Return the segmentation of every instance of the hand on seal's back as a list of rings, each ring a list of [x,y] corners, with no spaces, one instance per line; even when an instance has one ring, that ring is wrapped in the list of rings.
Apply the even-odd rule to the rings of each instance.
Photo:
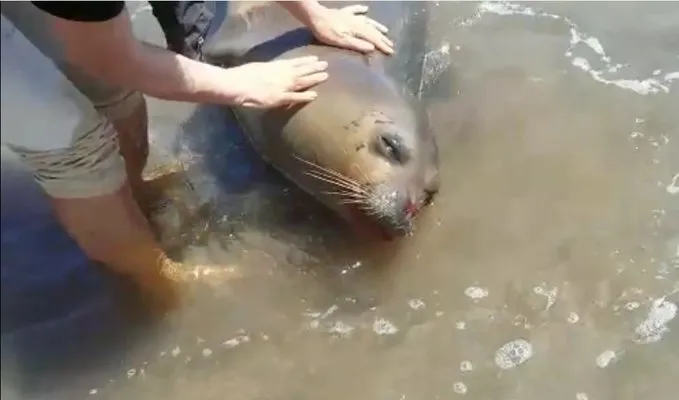
[[[231,69],[236,76],[235,83],[240,85],[239,96],[236,101],[239,106],[257,108],[269,108],[310,101],[316,98],[316,92],[307,89],[326,80],[328,76],[326,70],[328,66],[327,62],[321,61],[315,56],[309,56],[286,60],[279,60],[268,62],[253,62]]]

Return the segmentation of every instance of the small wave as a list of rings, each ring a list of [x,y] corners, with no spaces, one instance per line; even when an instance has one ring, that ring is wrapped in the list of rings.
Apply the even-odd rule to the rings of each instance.
[[[530,7],[506,2],[483,2],[478,7],[475,15],[463,21],[460,26],[470,25],[481,19],[484,14],[491,14],[504,16],[515,15],[553,19],[562,21],[569,26],[570,37],[569,46],[563,54],[570,59],[573,66],[587,73],[591,78],[600,83],[610,85],[642,95],[647,95],[661,93],[670,93],[672,81],[679,80],[679,71],[668,72],[664,73],[660,70],[654,71],[653,77],[630,79],[609,79],[608,74],[616,73],[630,66],[612,62],[611,56],[608,56],[600,40],[583,32],[579,28],[577,24],[567,17],[536,10]],[[592,67],[593,62],[581,56],[575,56],[573,51],[584,46],[599,57],[599,62],[604,66],[598,69]]]

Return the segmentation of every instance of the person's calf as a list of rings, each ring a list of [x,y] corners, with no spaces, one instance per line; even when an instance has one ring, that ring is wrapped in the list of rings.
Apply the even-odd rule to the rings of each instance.
[[[145,169],[148,163],[150,150],[148,129],[149,125],[147,104],[141,93],[132,92],[118,103],[98,108],[101,113],[110,121],[115,130],[119,148],[119,152],[124,161],[127,179],[134,197],[145,216],[149,218],[159,202],[163,199],[166,188],[173,185],[181,179],[183,167],[180,163],[175,162],[155,168],[150,174],[145,174]]]
[[[146,101],[141,93],[130,93],[127,105],[106,108],[100,110],[111,122],[116,132],[119,146],[119,153],[124,159],[127,178],[135,198],[145,214],[147,214],[147,204],[153,201],[147,192],[142,175],[147,163],[149,154],[148,121],[148,114]]]
[[[124,184],[121,188],[110,194],[86,198],[51,198],[57,216],[64,228],[89,258],[100,263],[113,272],[127,277],[139,288],[143,298],[155,309],[166,311],[177,307],[180,303],[179,283],[186,279],[177,264],[170,260],[157,243],[145,218],[133,198],[128,184]]]
[[[104,118],[93,112],[91,124],[81,124],[84,128],[74,134],[71,146],[67,148],[42,151],[29,150],[15,146],[11,147],[34,172],[34,176],[51,200],[58,218],[66,231],[90,259],[103,263],[110,270],[127,277],[135,283],[150,302],[164,308],[172,307],[179,299],[176,284],[182,278],[176,265],[170,261],[157,243],[147,221],[142,214],[127,182],[125,163],[119,152],[119,145],[113,125]]]
[[[153,231],[165,251],[170,251],[183,242],[185,227],[191,225],[194,219],[199,217],[202,206],[189,186],[185,177],[183,164],[177,161],[166,160],[151,171],[145,171],[149,156],[148,115],[146,103],[143,96],[138,93],[129,93],[117,101],[98,108],[103,115],[110,120],[116,131],[120,154],[124,160],[128,181],[135,199],[145,217],[149,220]]]

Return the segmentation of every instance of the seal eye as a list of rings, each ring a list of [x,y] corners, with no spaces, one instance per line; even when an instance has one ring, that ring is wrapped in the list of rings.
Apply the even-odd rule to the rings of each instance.
[[[405,163],[407,160],[407,153],[402,145],[402,143],[398,137],[391,134],[381,134],[378,139],[376,145],[378,152],[388,160],[388,161],[401,164]]]

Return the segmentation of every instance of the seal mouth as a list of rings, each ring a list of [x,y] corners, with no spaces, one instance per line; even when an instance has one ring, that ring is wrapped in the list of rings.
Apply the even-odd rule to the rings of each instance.
[[[413,195],[407,191],[400,191],[392,189],[388,190],[389,194],[385,196],[384,186],[375,190],[375,196],[371,202],[368,202],[368,207],[360,209],[354,211],[355,219],[363,220],[363,225],[372,225],[372,230],[387,240],[393,240],[397,238],[409,236],[413,236],[415,222],[420,213],[427,207],[431,205],[438,191],[437,187],[423,190],[419,196]]]
[[[390,241],[400,237],[406,236],[412,233],[412,229],[411,224],[402,228],[391,226],[369,216],[365,211],[360,208],[351,206],[348,213],[349,217],[349,222],[354,231],[366,238],[379,238],[383,240]]]
[[[323,182],[328,188],[322,192],[324,196],[324,202],[341,213],[359,235],[371,237],[380,237],[387,240],[391,240],[413,234],[415,220],[418,215],[432,200],[437,190],[432,190],[416,188],[406,182],[392,181],[384,182],[374,185],[362,183],[334,170],[298,157],[300,161],[310,168],[305,172],[312,180]]]
[[[417,216],[430,201],[425,200],[420,202],[407,199],[400,207],[396,206],[389,207],[388,211],[383,208],[378,210],[372,207],[348,206],[350,223],[355,230],[364,236],[374,237],[378,237],[384,240],[390,241],[398,238],[410,236],[414,233],[414,222]]]

